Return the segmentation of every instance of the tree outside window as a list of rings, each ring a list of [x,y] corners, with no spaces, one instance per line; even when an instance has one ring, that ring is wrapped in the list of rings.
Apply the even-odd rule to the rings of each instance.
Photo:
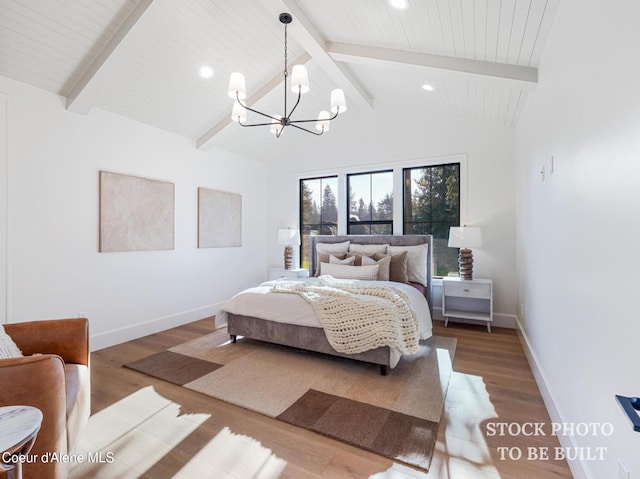
[[[347,224],[347,234],[361,234],[372,235],[393,233],[393,171],[383,171],[381,172],[361,173],[347,175],[347,186],[349,201],[349,214]]]
[[[314,235],[337,235],[338,208],[337,195],[338,180],[337,176],[305,179],[300,179],[300,227],[301,233],[300,264],[302,268],[309,268],[309,236]]]
[[[404,234],[431,234],[433,238],[433,246],[434,276],[447,276],[458,271],[458,265],[457,261],[458,251],[447,246],[450,226],[460,226],[460,163],[403,169],[404,190],[403,215]]]

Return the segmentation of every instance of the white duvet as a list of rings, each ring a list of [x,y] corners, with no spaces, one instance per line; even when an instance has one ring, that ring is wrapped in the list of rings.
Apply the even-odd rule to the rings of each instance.
[[[277,280],[265,282],[257,286],[243,291],[237,294],[222,306],[216,317],[216,326],[223,326],[227,324],[227,313],[255,317],[276,322],[322,328],[321,324],[317,317],[312,305],[296,294],[284,294],[272,293],[271,288]],[[408,284],[385,281],[376,281],[375,283],[394,287],[400,289],[406,293],[410,301],[410,305],[416,314],[419,326],[420,339],[428,339],[432,334],[432,322],[427,301],[420,291]],[[316,281],[315,277],[302,281]]]

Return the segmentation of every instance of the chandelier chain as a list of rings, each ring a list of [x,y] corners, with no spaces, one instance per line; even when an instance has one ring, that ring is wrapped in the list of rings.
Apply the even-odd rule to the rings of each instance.
[[[288,66],[287,59],[288,61],[287,52],[287,24],[285,24],[284,27],[284,68],[285,84],[286,82],[286,78],[288,75]]]

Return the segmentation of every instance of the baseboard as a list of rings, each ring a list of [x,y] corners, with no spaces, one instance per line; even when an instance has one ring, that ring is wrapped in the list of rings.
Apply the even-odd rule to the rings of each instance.
[[[223,303],[218,303],[154,319],[90,336],[90,349],[92,352],[155,333],[215,315]]]
[[[495,313],[491,325],[493,327],[503,327],[513,329],[518,329],[517,317],[512,314]],[[459,318],[451,318],[449,323],[460,322],[470,324],[486,325],[485,321],[470,320]],[[444,321],[441,307],[434,307],[433,316],[434,320]]]
[[[563,423],[567,422],[559,407],[554,395],[548,384],[547,378],[541,366],[537,356],[518,317],[516,315],[517,331],[527,359],[552,422],[557,423]],[[592,479],[591,475],[584,467],[583,463],[578,460],[567,460],[568,464],[573,475],[574,479]],[[559,441],[562,447],[573,448],[579,447],[575,443],[573,436],[565,435],[557,435]]]

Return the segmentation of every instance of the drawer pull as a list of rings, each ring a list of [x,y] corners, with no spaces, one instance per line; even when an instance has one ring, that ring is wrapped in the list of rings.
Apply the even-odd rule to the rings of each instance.
[[[470,292],[470,290],[469,289],[465,289],[462,291],[466,292]]]

